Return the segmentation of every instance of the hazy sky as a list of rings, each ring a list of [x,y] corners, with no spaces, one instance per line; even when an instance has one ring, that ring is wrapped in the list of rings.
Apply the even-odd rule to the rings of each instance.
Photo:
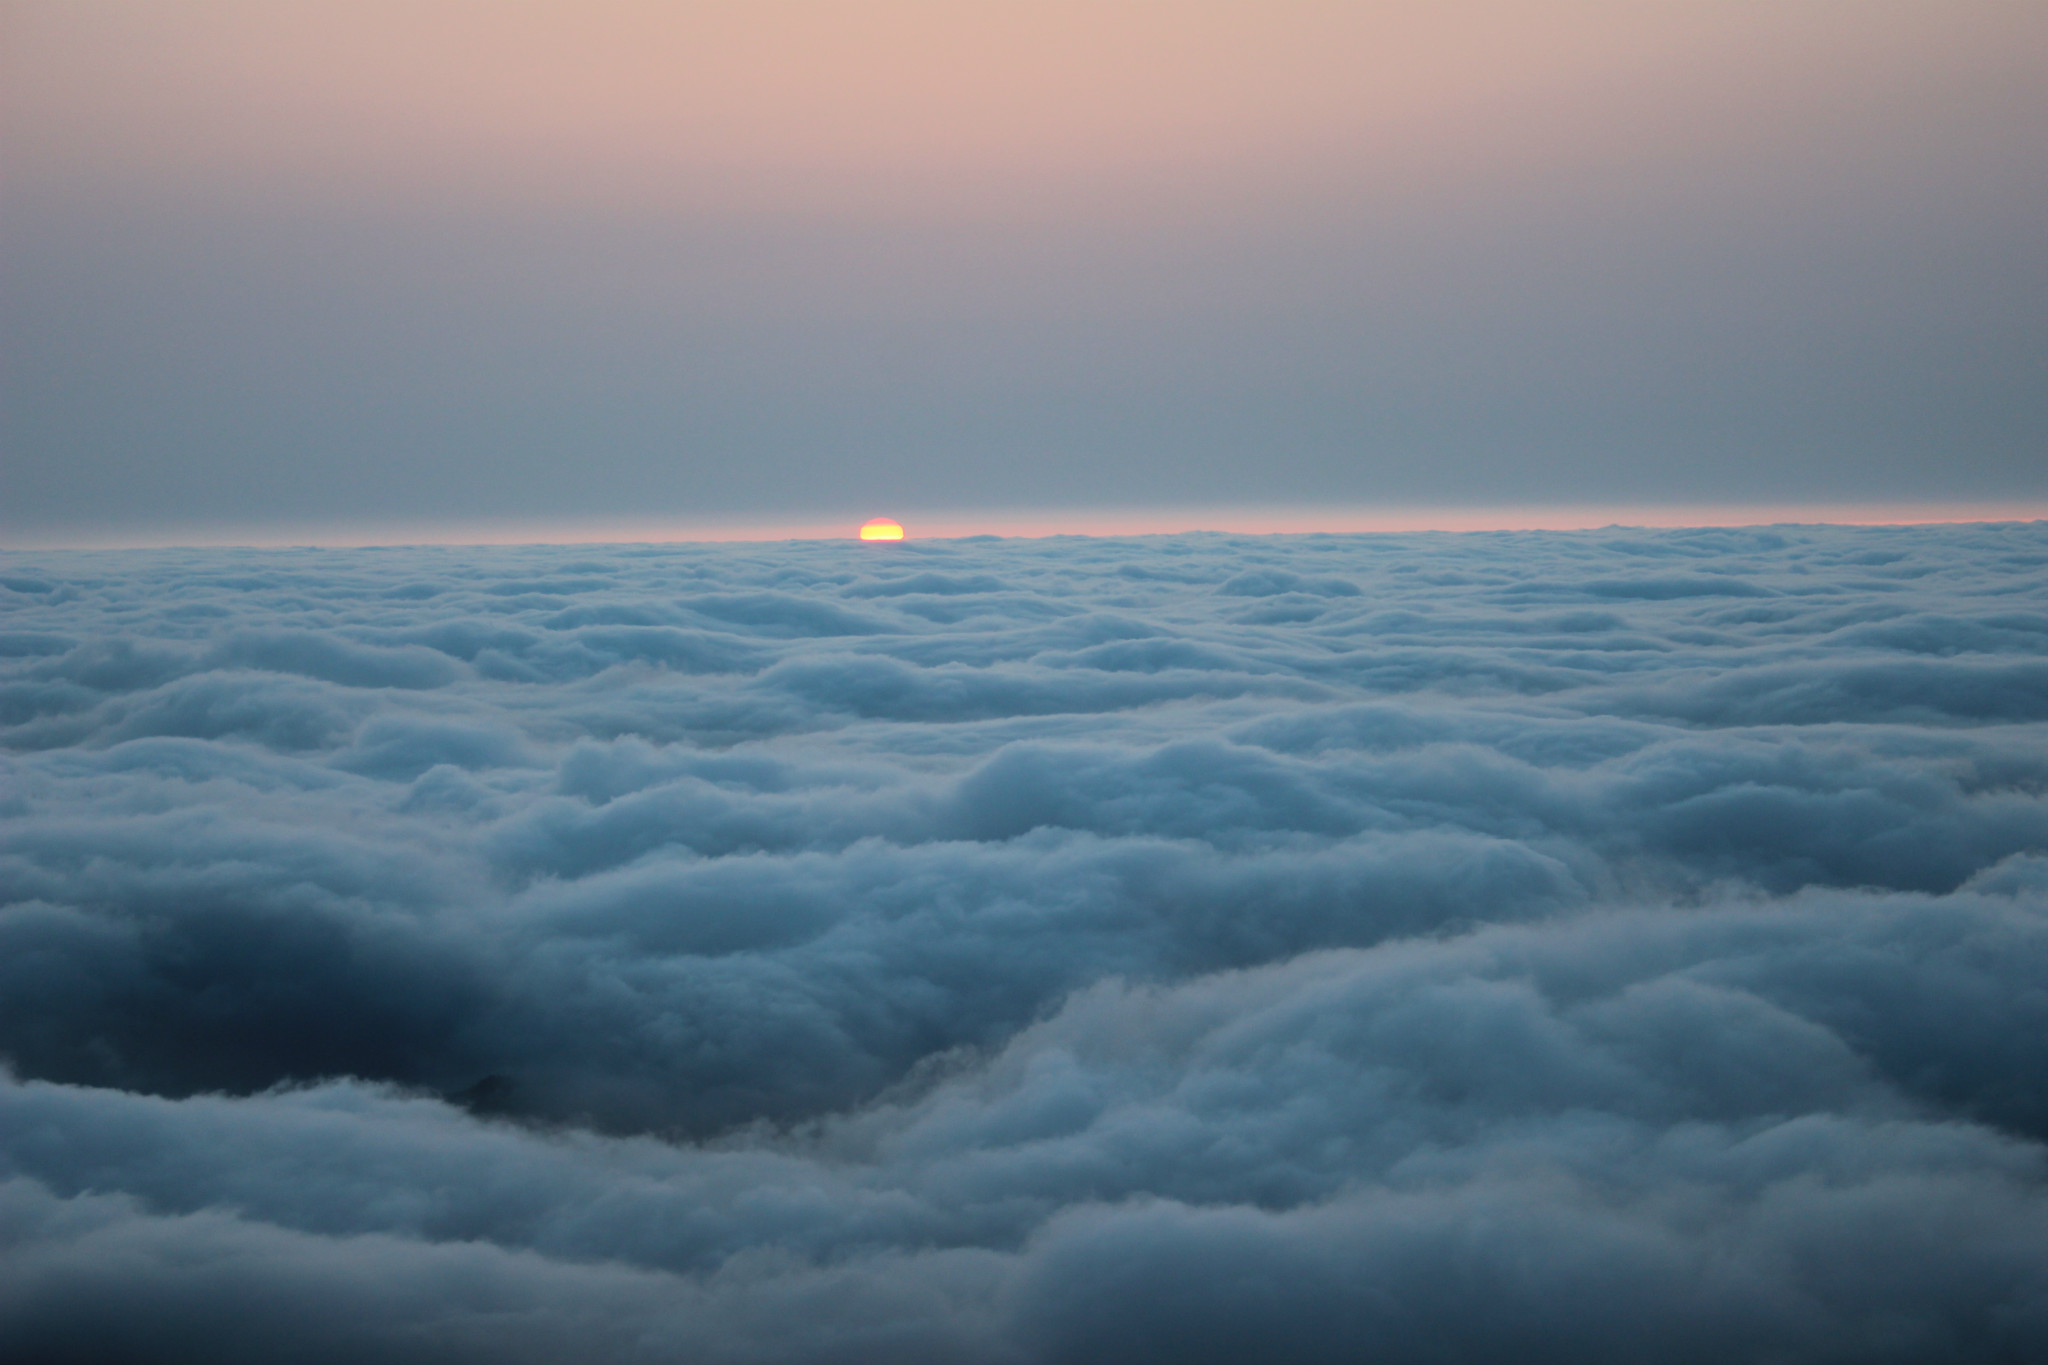
[[[2042,498],[2048,477],[2048,6],[1943,2],[1917,5],[990,5],[7,4],[0,187],[0,535],[195,525],[649,515],[783,519],[968,508]]]

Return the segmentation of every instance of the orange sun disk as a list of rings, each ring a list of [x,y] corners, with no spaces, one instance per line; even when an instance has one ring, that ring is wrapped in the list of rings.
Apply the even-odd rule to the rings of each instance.
[[[900,540],[904,538],[904,531],[901,525],[895,521],[887,518],[875,518],[862,525],[859,532],[859,538],[864,541],[893,540]]]

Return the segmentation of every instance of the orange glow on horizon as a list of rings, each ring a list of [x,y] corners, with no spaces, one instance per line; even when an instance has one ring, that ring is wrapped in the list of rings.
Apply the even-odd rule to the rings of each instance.
[[[1376,534],[1591,530],[1604,527],[1652,529],[1781,525],[1907,525],[2048,521],[2048,501],[1986,501],[1978,502],[1817,503],[1318,508],[1030,510],[1008,512],[932,511],[918,517],[921,542],[961,537],[1138,536],[1202,532],[1245,535],[1292,534]],[[153,528],[144,534],[111,526],[48,527],[33,535],[0,535],[0,547],[13,551],[234,547],[298,547],[664,544],[844,540],[844,523],[800,520],[700,520],[650,516],[546,519],[411,520],[184,524]]]
[[[904,530],[900,524],[888,518],[874,518],[862,525],[859,532],[859,538],[864,541],[897,541],[904,539]]]

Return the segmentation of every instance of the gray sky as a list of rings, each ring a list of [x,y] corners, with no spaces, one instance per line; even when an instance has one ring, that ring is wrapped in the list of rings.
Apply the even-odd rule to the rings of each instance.
[[[646,515],[766,520],[955,508],[2041,499],[2048,476],[2048,8],[1945,3],[1914,6],[531,6],[7,6],[0,204],[0,535],[153,534],[188,525]]]

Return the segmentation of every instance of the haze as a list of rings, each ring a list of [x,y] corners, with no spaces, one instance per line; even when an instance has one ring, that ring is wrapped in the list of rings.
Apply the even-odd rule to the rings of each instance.
[[[662,517],[702,524],[952,514],[1107,512],[1173,507],[2039,501],[2048,423],[2048,10],[2021,5],[1584,6],[1090,5],[14,5],[5,12],[1,533],[17,543],[157,541],[204,530]]]

